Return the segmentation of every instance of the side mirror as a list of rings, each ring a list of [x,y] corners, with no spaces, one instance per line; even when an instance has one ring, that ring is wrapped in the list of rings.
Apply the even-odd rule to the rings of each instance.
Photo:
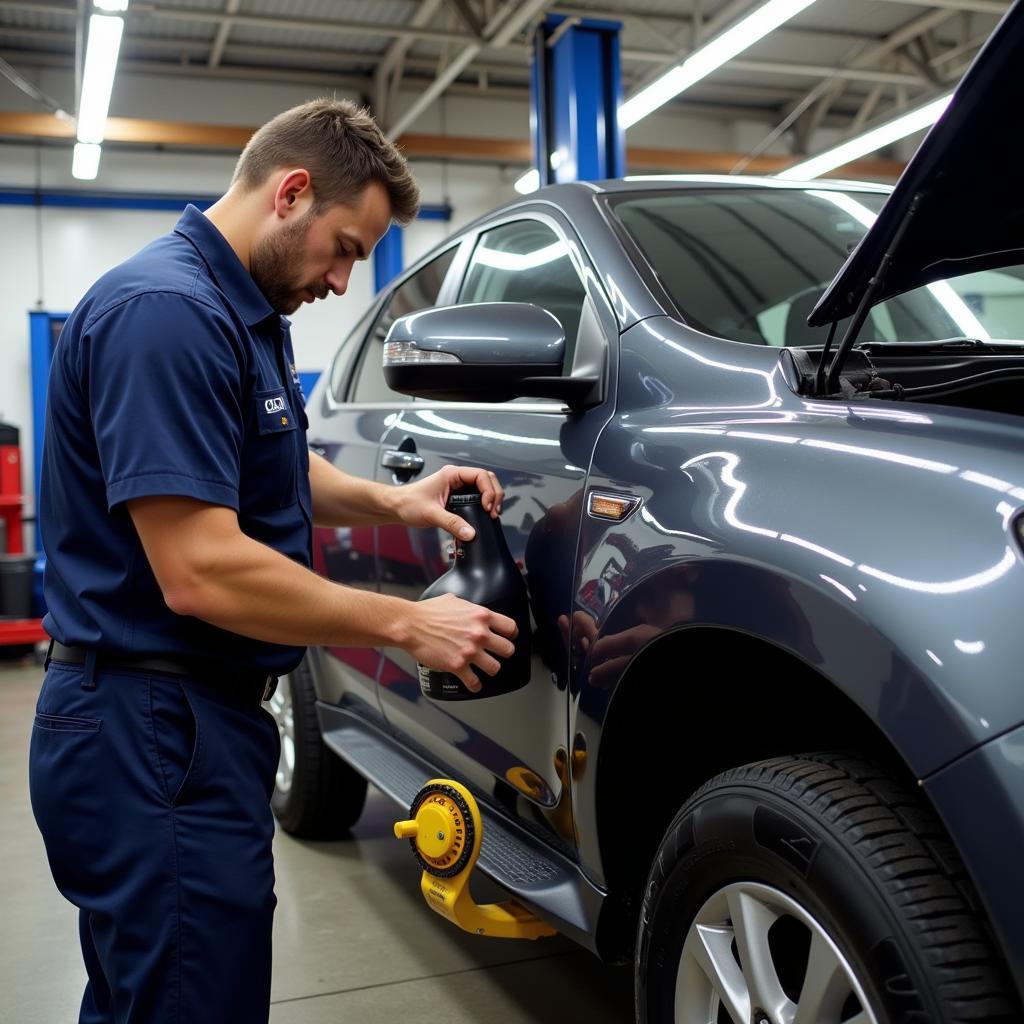
[[[411,396],[446,401],[501,402],[518,397],[549,397],[563,400],[571,406],[590,404],[587,397],[598,389],[598,377],[562,377],[566,335],[556,316],[530,303],[493,303],[470,304],[428,309],[395,320],[385,340],[383,363],[385,381],[392,390]]]

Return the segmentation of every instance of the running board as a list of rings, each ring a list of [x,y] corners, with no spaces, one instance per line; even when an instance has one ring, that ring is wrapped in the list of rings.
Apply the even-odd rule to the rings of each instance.
[[[484,825],[482,846],[477,868],[516,898],[582,946],[597,953],[595,944],[597,920],[605,894],[585,878],[575,863],[550,850],[525,831],[482,802],[480,809]],[[407,811],[424,782],[440,774],[451,774],[438,766],[433,766],[398,745],[390,736],[343,708],[318,702],[317,709],[323,739],[331,750]]]

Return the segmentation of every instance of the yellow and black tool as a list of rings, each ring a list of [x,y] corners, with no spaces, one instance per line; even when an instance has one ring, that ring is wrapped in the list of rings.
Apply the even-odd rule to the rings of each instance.
[[[464,930],[480,935],[507,938],[534,939],[556,934],[555,930],[514,901],[483,905],[474,902],[469,889],[469,879],[480,853],[482,837],[482,823],[477,803],[468,789],[455,781],[436,779],[426,783],[415,797],[410,809],[411,820],[397,822],[394,827],[396,838],[408,839],[423,870],[421,889],[428,906]]]

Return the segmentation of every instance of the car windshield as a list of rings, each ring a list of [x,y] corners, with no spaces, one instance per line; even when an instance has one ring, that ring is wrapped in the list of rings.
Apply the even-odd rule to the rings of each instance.
[[[691,190],[623,197],[612,203],[614,212],[687,322],[705,332],[738,341],[775,346],[814,346],[824,344],[828,327],[808,328],[806,320],[817,301],[872,222],[888,196],[882,192],[763,188],[749,189]],[[966,337],[983,340],[1024,340],[1024,265],[964,275],[916,289],[873,307],[858,338],[858,343],[917,342]]]

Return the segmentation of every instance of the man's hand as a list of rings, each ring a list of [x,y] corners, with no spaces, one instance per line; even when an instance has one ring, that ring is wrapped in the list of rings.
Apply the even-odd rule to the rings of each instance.
[[[474,532],[467,522],[445,508],[451,491],[473,486],[480,492],[484,509],[495,519],[500,514],[504,492],[494,473],[483,469],[448,465],[421,481],[401,487],[395,499],[395,508],[400,522],[413,527],[439,527],[461,540],[472,540]]]
[[[415,603],[411,609],[407,636],[401,646],[428,668],[456,675],[473,693],[481,690],[481,684],[470,666],[474,665],[487,675],[494,676],[501,666],[495,657],[510,658],[516,649],[511,641],[518,635],[518,629],[513,619],[448,594]]]

